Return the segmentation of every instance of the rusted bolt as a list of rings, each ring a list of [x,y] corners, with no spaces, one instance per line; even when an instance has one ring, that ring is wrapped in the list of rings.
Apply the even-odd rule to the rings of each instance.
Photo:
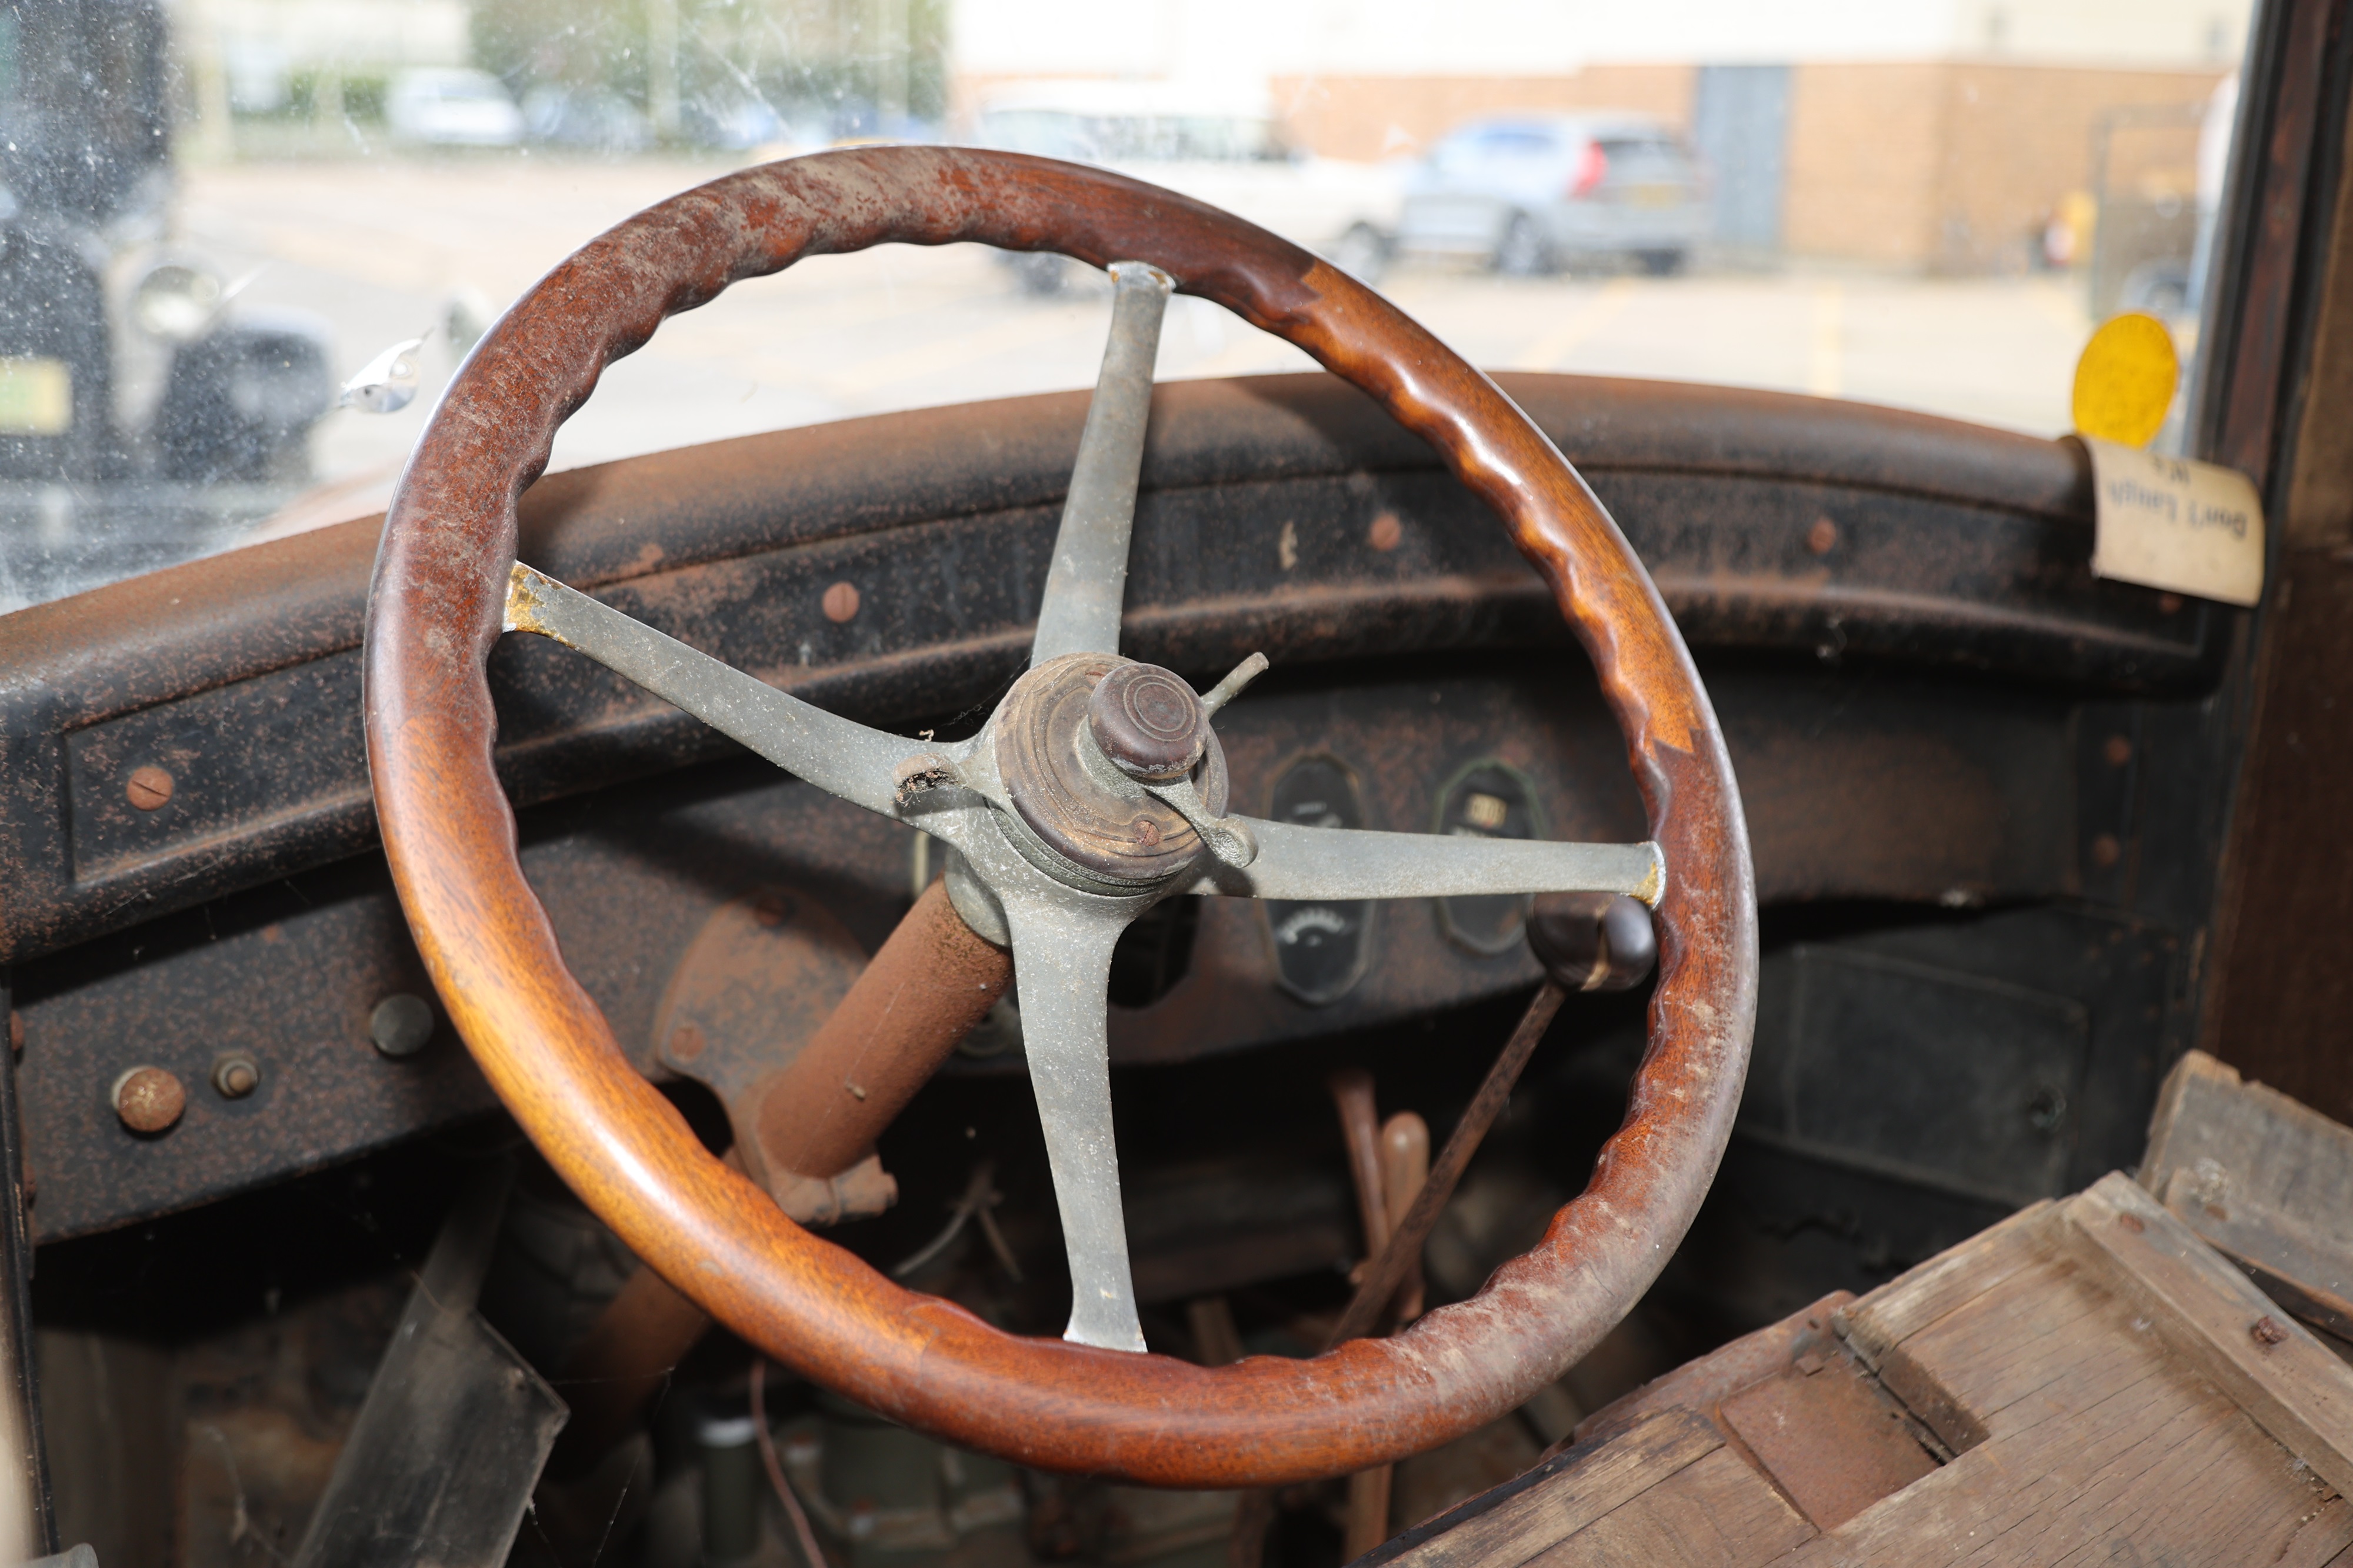
[[[148,764],[133,770],[126,784],[126,795],[132,805],[141,811],[155,811],[169,802],[174,793],[174,782],[172,773],[158,766]]]
[[[1402,541],[1402,522],[1394,512],[1385,511],[1372,519],[1367,534],[1367,541],[1374,551],[1385,552],[1394,550]]]
[[[253,1057],[243,1052],[228,1052],[217,1058],[212,1066],[210,1079],[215,1089],[226,1099],[240,1099],[252,1094],[259,1085],[260,1069]]]
[[[2095,837],[2091,845],[2091,857],[2094,863],[2101,868],[2113,868],[2121,860],[2122,846],[2116,836],[2103,833]]]
[[[856,617],[860,606],[860,595],[855,585],[846,581],[836,583],[826,590],[821,602],[822,613],[834,623],[845,623]]]
[[[2269,1314],[2257,1318],[2250,1327],[2250,1334],[2257,1343],[2268,1349],[2284,1342],[2289,1336],[2285,1328]]]
[[[2129,739],[2122,734],[2111,734],[2103,745],[2103,755],[2109,765],[2122,767],[2130,762],[2132,754],[2132,744]]]
[[[185,1091],[176,1077],[164,1069],[148,1065],[131,1068],[116,1079],[109,1095],[117,1115],[127,1129],[137,1134],[154,1135],[167,1131],[181,1118],[185,1107]]]
[[[1806,536],[1806,544],[1809,551],[1817,556],[1828,554],[1838,544],[1839,530],[1833,520],[1826,516],[1819,519],[1811,525]]]
[[[672,1032],[668,1047],[668,1055],[674,1060],[684,1063],[691,1063],[700,1058],[705,1048],[705,1038],[699,1026],[691,1024],[681,1025]]]
[[[421,997],[401,992],[385,997],[371,1011],[369,1036],[378,1050],[386,1057],[400,1058],[411,1057],[424,1049],[433,1037],[435,1023],[431,1005]]]

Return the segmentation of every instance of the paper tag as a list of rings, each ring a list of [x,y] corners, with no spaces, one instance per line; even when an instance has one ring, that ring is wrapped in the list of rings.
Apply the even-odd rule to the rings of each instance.
[[[2183,458],[2165,457],[2101,439],[2077,436],[2092,459],[2095,495],[2095,542],[2092,566],[2095,575],[2232,604],[2251,606],[2260,598],[2263,581],[2264,526],[2260,500],[2252,481],[2236,470]]]

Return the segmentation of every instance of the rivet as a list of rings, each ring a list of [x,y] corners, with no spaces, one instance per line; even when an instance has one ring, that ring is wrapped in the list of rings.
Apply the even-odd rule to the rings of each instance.
[[[432,1038],[436,1024],[431,1006],[425,999],[410,994],[397,993],[385,997],[372,1011],[369,1023],[370,1038],[381,1054],[396,1058],[409,1058],[423,1050]]]
[[[1806,536],[1806,544],[1809,551],[1818,556],[1827,554],[1837,545],[1840,531],[1832,519],[1822,516],[1812,524]]]
[[[2094,837],[2091,846],[2091,856],[2096,865],[2103,868],[2112,868],[2121,860],[2122,846],[2115,835],[2102,834]]]
[[[692,1024],[684,1024],[676,1028],[670,1038],[667,1054],[675,1061],[690,1063],[699,1058],[705,1047],[705,1038],[699,1026]]]
[[[2129,739],[2122,734],[2111,734],[2105,742],[2103,752],[2105,760],[2110,765],[2120,767],[2126,765],[2132,758],[2132,744]]]
[[[846,581],[836,583],[826,590],[821,602],[822,613],[834,623],[845,623],[856,617],[860,606],[860,595],[855,585]]]
[[[2170,615],[2177,613],[2182,608],[2184,601],[2180,595],[2169,592],[2159,594],[2157,605],[2162,614]]]
[[[227,1099],[240,1099],[252,1094],[259,1085],[259,1072],[258,1064],[252,1057],[243,1052],[229,1052],[217,1058],[211,1068],[210,1080],[216,1092]]]
[[[1375,551],[1385,552],[1395,549],[1402,541],[1402,527],[1400,520],[1394,512],[1384,511],[1374,518],[1368,530],[1367,542]]]
[[[134,769],[125,784],[126,796],[134,807],[142,811],[155,811],[169,802],[174,793],[174,782],[172,773],[158,766],[149,764]]]
[[[185,1107],[185,1091],[174,1074],[151,1065],[131,1068],[116,1079],[110,1094],[110,1101],[125,1128],[138,1134],[153,1135],[167,1131],[181,1118]]]

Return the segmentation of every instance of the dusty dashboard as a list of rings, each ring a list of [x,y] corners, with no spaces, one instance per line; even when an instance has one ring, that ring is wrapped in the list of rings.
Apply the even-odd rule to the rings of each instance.
[[[1525,375],[1504,384],[1581,468],[1633,540],[1695,647],[1734,749],[1767,910],[1782,911],[1745,1131],[1761,1158],[1824,1161],[1923,1184],[1970,1210],[2059,1190],[2136,1136],[2170,1040],[2195,890],[2141,878],[2135,846],[2151,833],[2208,831],[2165,787],[2165,761],[2205,756],[2226,627],[2210,610],[2090,578],[2086,476],[2072,447],[1883,411],[1717,389]],[[491,1098],[431,997],[374,843],[359,710],[359,636],[375,525],[364,521],[163,574],[0,620],[0,870],[36,1238],[109,1229],[330,1163],[491,1110]],[[1198,675],[1263,649],[1276,670],[1219,718],[1239,802],[1284,820],[1435,832],[1627,839],[1641,829],[1621,742],[1532,569],[1427,450],[1334,381],[1282,377],[1160,388],[1136,528],[1126,651]],[[550,478],[525,497],[522,557],[709,652],[869,722],[957,733],[1018,671],[1085,403],[1076,395],[902,415],[699,448]],[[524,864],[579,974],[644,1072],[691,1076],[698,1040],[676,1020],[723,1016],[753,1031],[788,1015],[793,976],[760,936],[805,909],[871,952],[934,867],[920,836],[818,795],[565,649],[511,638],[492,658],[502,773],[518,805]],[[1113,1062],[1161,1065],[1427,1018],[1522,990],[1535,979],[1514,900],[1331,906],[1180,899],[1129,933],[1112,978]],[[2019,1054],[1894,1090],[1965,1124],[1932,1146],[1849,1110],[1891,1071],[1836,1053],[1941,1014]],[[165,1131],[132,1131],[111,1097],[134,1067],[168,1071],[185,1106]],[[994,1018],[965,1042],[951,1076],[1018,1073],[1018,1019]],[[2102,968],[2034,961],[2084,945],[2116,955]]]

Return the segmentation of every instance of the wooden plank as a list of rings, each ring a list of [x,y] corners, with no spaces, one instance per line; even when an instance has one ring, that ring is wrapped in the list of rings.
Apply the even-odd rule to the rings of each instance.
[[[1780,1558],[1815,1536],[1815,1531],[1764,1479],[1728,1449],[1718,1449],[1631,1499],[1534,1560],[1528,1568],[1756,1568]]]
[[[2253,1274],[2274,1300],[2341,1338],[2353,1338],[2353,1131],[2263,1084],[2247,1082],[2225,1064],[2193,1050],[2168,1075],[2151,1126],[2151,1143],[2138,1177],[2143,1185],[2209,1242]]]
[[[2120,1383],[2087,1369],[2041,1399],[2020,1401],[2020,1424],[1886,1500],[1789,1559],[1792,1568],[1883,1564],[1890,1568],[1989,1568],[2010,1564],[2139,1563],[2320,1564],[2353,1542],[2353,1515],[2324,1482],[2264,1434],[2211,1384],[2179,1368]]]
[[[1969,1240],[1918,1266],[1833,1314],[1834,1325],[1865,1364],[1875,1370],[1886,1351],[2048,1252],[2047,1230],[2055,1206],[2047,1200],[2032,1205]]]
[[[2353,1131],[2264,1084],[2244,1081],[2234,1069],[2201,1052],[2192,1051],[2169,1073],[2160,1092],[2139,1180],[2151,1194],[2163,1195],[2177,1172],[2189,1173],[2209,1201],[2234,1211],[2242,1205],[2288,1216],[2308,1230],[2318,1243],[2353,1256]]]
[[[2064,1205],[2064,1237],[2077,1255],[2103,1268],[2103,1278],[2148,1312],[2172,1346],[2229,1394],[2260,1426],[2342,1493],[2353,1492],[2353,1372],[2203,1242],[2178,1217],[2122,1174],[2112,1174]]]
[[[2102,1375],[2147,1375],[2162,1363],[2166,1350],[2147,1334],[2116,1336],[2125,1318],[2106,1291],[2077,1284],[2084,1267],[2061,1254],[2033,1260],[1913,1335],[1883,1360],[1882,1375],[1915,1412],[1926,1418],[1921,1379],[1932,1386],[1935,1398],[1985,1435],[2016,1425],[2010,1413],[2087,1363],[2133,1362]],[[1957,1451],[1975,1445],[1946,1437]]]
[[[2343,1338],[2353,1338],[2353,1254],[2338,1250],[2330,1239],[2308,1229],[2294,1217],[2234,1201],[2225,1204],[2210,1201],[2211,1184],[2195,1171],[2175,1170],[2158,1194],[2168,1208],[2190,1226],[2200,1237],[2251,1274],[2265,1293],[2299,1316]]]
[[[1780,1321],[1724,1344],[1714,1351],[1635,1389],[1586,1417],[1575,1429],[1573,1438],[1579,1445],[1608,1436],[1655,1410],[1681,1406],[1709,1413],[1724,1399],[1782,1372],[1807,1351],[1830,1349],[1831,1315],[1855,1300],[1851,1292],[1839,1289]]]
[[[1647,1490],[1724,1447],[1724,1438],[1703,1415],[1673,1408],[1647,1416],[1600,1445],[1569,1450],[1521,1479],[1477,1498],[1357,1561],[1365,1568],[1391,1563],[1397,1568],[1518,1568]]]

